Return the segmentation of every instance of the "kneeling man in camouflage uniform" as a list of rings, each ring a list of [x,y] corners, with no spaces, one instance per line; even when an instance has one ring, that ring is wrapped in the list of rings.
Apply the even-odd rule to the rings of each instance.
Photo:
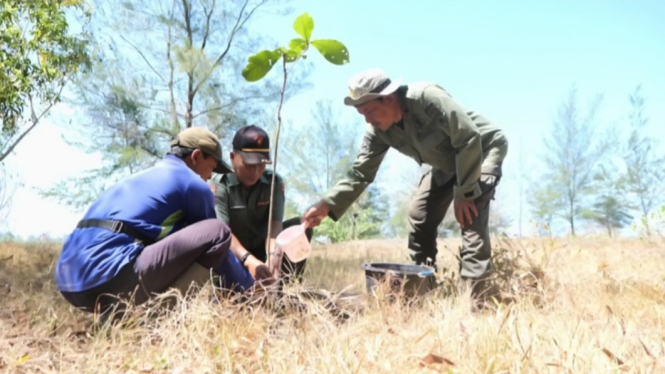
[[[308,227],[315,227],[327,216],[336,221],[372,182],[390,146],[421,164],[426,164],[432,167],[422,178],[418,189],[410,205],[408,216],[408,244],[412,260],[417,264],[428,264],[436,266],[437,244],[437,229],[452,202],[455,216],[462,229],[463,245],[461,252],[460,276],[471,281],[483,279],[492,270],[490,236],[488,224],[490,204],[502,174],[501,165],[507,153],[508,144],[503,132],[479,114],[464,109],[439,85],[427,82],[400,85],[400,80],[392,82],[380,69],[371,69],[355,76],[349,80],[349,96],[343,101],[346,105],[355,107],[368,124],[361,148],[354,164],[347,177],[339,182],[317,203],[304,214]]]

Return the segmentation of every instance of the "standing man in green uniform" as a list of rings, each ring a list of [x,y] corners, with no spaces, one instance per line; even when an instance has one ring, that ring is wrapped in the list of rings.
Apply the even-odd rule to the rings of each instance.
[[[431,168],[422,178],[417,191],[410,204],[408,215],[408,243],[411,259],[417,264],[436,265],[437,248],[436,243],[437,229],[452,202],[455,216],[462,229],[463,245],[461,252],[460,276],[474,284],[475,294],[481,282],[476,282],[486,277],[492,269],[490,235],[488,224],[490,204],[502,174],[501,165],[507,153],[508,144],[503,132],[479,114],[462,109],[441,86],[428,82],[400,85],[400,80],[393,82],[380,69],[372,69],[352,77],[349,82],[349,96],[343,101],[346,105],[355,107],[368,124],[361,148],[354,164],[347,177],[339,182],[317,203],[303,215],[308,227],[317,226],[327,215],[336,222],[374,179],[383,159],[390,147]]]
[[[215,195],[215,208],[217,217],[230,227],[232,234],[231,248],[240,248],[249,252],[249,256],[265,263],[267,259],[266,246],[270,204],[270,195],[273,172],[265,169],[271,163],[268,133],[259,127],[251,125],[239,129],[233,137],[233,150],[230,155],[233,172],[222,174],[214,174],[209,183]],[[284,222],[285,190],[283,180],[278,174],[276,178],[270,243],[271,253],[275,253],[275,239],[283,229],[302,223],[299,216]],[[281,264],[281,273],[286,276],[291,276],[300,281],[305,268],[306,260],[294,264],[284,255]],[[306,229],[307,238],[311,241],[313,229]],[[240,260],[244,264],[249,258],[244,258]]]

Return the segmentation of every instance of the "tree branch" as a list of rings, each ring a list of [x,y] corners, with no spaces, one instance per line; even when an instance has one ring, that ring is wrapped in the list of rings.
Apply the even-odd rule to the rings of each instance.
[[[186,128],[190,128],[192,125],[192,117],[193,103],[196,92],[194,90],[194,78],[193,71],[195,67],[192,67],[187,73],[188,80],[187,89],[187,104],[185,118],[185,124]],[[187,35],[187,47],[191,49],[193,46],[193,33],[191,25],[191,16],[189,0],[182,0],[184,21],[185,21],[185,27]]]
[[[63,91],[65,84],[64,78],[61,83],[60,88],[57,94],[48,106],[38,115],[36,114],[32,98],[32,95],[28,94],[28,99],[31,113],[30,115],[32,123],[1,155],[0,153],[0,162],[1,164],[4,160],[15,148],[37,125],[41,119],[54,105],[57,101]]]
[[[192,120],[202,115],[215,111],[224,109],[232,106],[237,104],[237,103],[251,99],[262,99],[267,98],[272,95],[251,95],[253,96],[248,96],[234,99],[229,103],[215,107],[204,110],[193,115]]]
[[[157,70],[156,70],[145,56],[143,52],[135,45],[127,39],[124,36],[120,35],[120,38],[128,44],[135,49],[135,50],[142,58],[146,63],[151,70],[164,82],[166,82],[166,81]]]
[[[180,128],[176,107],[174,87],[174,75],[175,69],[171,55],[172,41],[172,30],[173,26],[171,21],[168,25],[167,48],[167,59],[169,67],[169,81],[167,82],[168,88],[170,95],[170,106],[171,104],[170,112],[172,119],[174,125]],[[176,0],[174,0],[170,14],[170,19],[172,22],[174,12],[175,12]]]
[[[246,0],[241,9],[239,13],[235,23],[232,29],[231,34],[228,41],[224,51],[220,54],[207,73],[204,78],[199,81],[194,89],[194,94],[196,94],[201,87],[209,78],[216,67],[218,66],[228,53],[235,37],[237,33],[252,16],[258,8],[266,3],[266,0],[262,1],[249,11],[249,12],[243,20],[243,14],[249,3],[249,0]]]
[[[207,10],[203,1],[204,0],[200,0],[201,6],[203,8],[206,19],[205,29],[202,42],[201,45],[201,50],[204,50],[206,46],[208,37],[209,37],[210,33],[210,21],[215,8],[215,0],[212,1],[211,7],[209,13]]]

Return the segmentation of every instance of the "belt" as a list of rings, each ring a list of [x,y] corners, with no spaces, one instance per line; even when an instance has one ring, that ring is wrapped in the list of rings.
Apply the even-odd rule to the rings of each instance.
[[[141,242],[145,245],[153,244],[155,241],[137,230],[128,226],[121,221],[98,219],[86,219],[81,221],[77,224],[77,228],[86,228],[93,227],[104,228],[109,230],[115,233],[122,233],[132,237],[137,240]]]

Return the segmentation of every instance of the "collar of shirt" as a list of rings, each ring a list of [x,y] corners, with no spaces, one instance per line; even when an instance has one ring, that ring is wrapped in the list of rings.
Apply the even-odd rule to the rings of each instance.
[[[235,186],[240,185],[240,183],[235,173],[229,173],[225,176],[227,176],[228,184],[230,186]],[[270,184],[271,182],[272,176],[265,172],[261,175],[261,176],[258,183]]]
[[[162,162],[164,163],[174,165],[181,167],[185,167],[189,170],[191,170],[193,174],[195,172],[189,168],[182,159],[170,153],[168,153],[163,157]]]

